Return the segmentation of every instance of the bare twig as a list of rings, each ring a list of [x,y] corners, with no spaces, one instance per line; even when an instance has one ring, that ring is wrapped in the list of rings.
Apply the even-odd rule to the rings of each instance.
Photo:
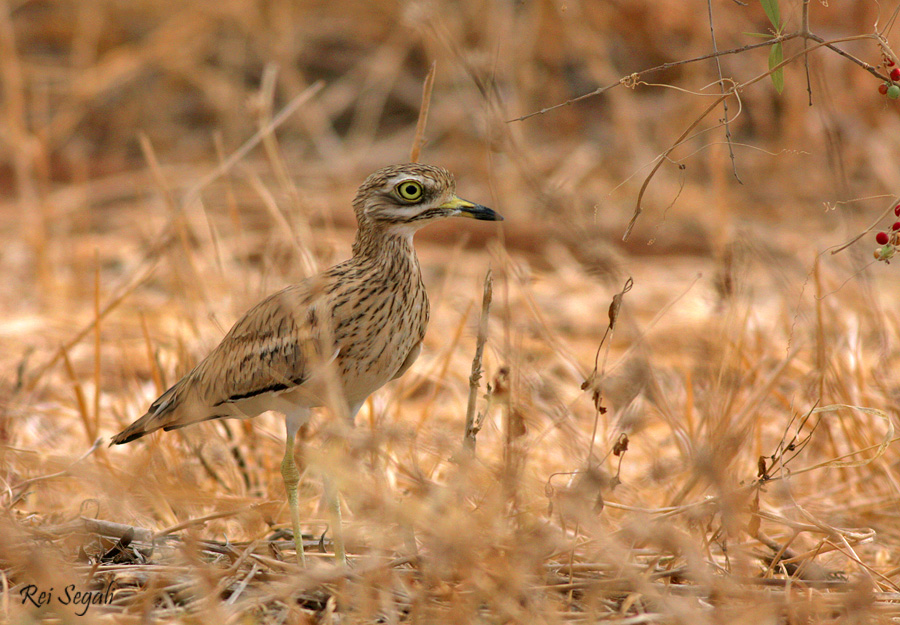
[[[803,36],[804,62],[806,77],[808,97],[808,105],[812,107],[812,96],[811,83],[809,69],[808,46],[808,40],[811,33],[809,27],[809,0],[803,0],[801,18],[801,24],[800,31]]]
[[[622,290],[614,295],[608,309],[608,326],[596,351],[593,371],[581,386],[582,390],[591,390],[592,398],[595,408],[595,415],[589,447],[586,455],[585,468],[590,468],[600,416],[607,411],[602,405],[602,393],[600,387],[600,381],[604,375],[610,346],[607,342],[603,365],[599,364],[599,355],[607,338],[611,338],[615,328],[624,297],[633,287],[633,278],[629,277],[626,281]]]
[[[818,43],[824,43],[826,47],[846,58],[859,66],[880,80],[887,81],[888,77],[878,72],[877,68],[831,44],[838,42],[865,39],[874,39],[882,43],[881,37],[876,34],[861,35],[841,38],[827,42],[820,37],[812,33],[805,35],[799,31],[778,36],[761,43],[752,44],[679,61],[666,63],[628,75],[615,82],[555,105],[541,109],[513,119],[507,120],[507,123],[523,121],[535,116],[542,115],[555,110],[601,94],[620,85],[631,86],[646,75],[679,66],[724,56],[737,54],[751,50],[770,46],[777,43],[782,43],[800,37],[806,37]],[[801,54],[806,54],[814,48],[810,48]],[[796,59],[798,55],[790,58],[791,62]],[[778,65],[782,67],[785,63]]]
[[[88,532],[100,535],[119,539],[130,533],[133,535],[134,540],[145,543],[151,543],[154,539],[154,534],[152,530],[145,528],[98,519],[94,519],[86,517],[82,517],[74,525],[79,523],[83,524],[83,529]]]
[[[716,55],[714,58],[718,77],[718,81],[722,93],[727,92],[723,78],[720,60],[718,53],[714,27],[712,4],[712,0],[707,0],[707,4],[712,47],[713,51]],[[725,130],[726,143],[727,143],[734,176],[739,183],[743,184],[737,172],[729,120],[728,105],[727,100],[723,100],[723,122]]]
[[[775,43],[782,42],[798,37],[801,33],[792,33],[770,39],[762,43],[750,44],[741,47],[699,56],[690,59],[666,63],[626,76],[615,82],[585,94],[576,97],[566,101],[507,121],[509,123],[523,121],[532,117],[544,114],[603,93],[620,85],[633,85],[637,81],[647,75],[680,66],[722,56],[736,54],[755,49],[769,46]]]
[[[464,446],[474,453],[478,429],[476,425],[475,414],[476,403],[480,380],[482,375],[482,356],[487,337],[488,322],[490,307],[492,299],[492,273],[490,269],[486,273],[484,285],[482,309],[476,342],[476,349],[469,380],[469,392],[466,416],[466,422],[464,440]]]
[[[833,255],[836,254],[848,248],[862,238],[868,233],[878,227],[880,222],[892,212],[894,207],[900,201],[900,197],[893,197],[891,202],[888,206],[867,229],[855,236],[845,243],[836,247],[829,252]]]
[[[895,23],[900,12],[900,6],[896,6],[886,22],[884,28],[878,30],[878,24],[877,19],[875,25],[875,29],[880,37],[887,37],[887,36]]]
[[[826,47],[837,50],[832,44],[848,41],[853,41],[876,38],[876,35],[858,35],[827,41],[818,41],[816,45],[790,57],[759,75],[745,82],[736,84],[728,91],[715,99],[685,130],[668,149],[661,154],[640,188],[634,212],[623,236],[623,240],[627,240],[631,233],[635,224],[643,209],[642,200],[651,180],[670,154],[688,138],[690,134],[721,102],[745,88],[763,79],[799,58],[820,47]],[[887,80],[876,72],[872,70],[875,75]],[[845,53],[840,52],[845,56],[851,56]],[[868,68],[872,67],[867,64],[863,63]]]

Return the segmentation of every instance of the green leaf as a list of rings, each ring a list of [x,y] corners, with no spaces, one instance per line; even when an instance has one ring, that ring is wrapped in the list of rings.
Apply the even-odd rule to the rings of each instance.
[[[743,34],[747,36],[759,38],[764,39],[772,39],[773,37],[771,33],[767,34],[766,33],[762,33],[744,32]]]
[[[783,60],[783,52],[782,45],[780,42],[772,45],[768,59],[768,65],[770,70],[780,64]],[[776,90],[780,95],[783,91],[784,87],[784,67],[778,69],[771,74],[771,79]]]
[[[780,32],[781,26],[780,12],[778,0],[760,0],[760,1],[767,16],[776,30]]]

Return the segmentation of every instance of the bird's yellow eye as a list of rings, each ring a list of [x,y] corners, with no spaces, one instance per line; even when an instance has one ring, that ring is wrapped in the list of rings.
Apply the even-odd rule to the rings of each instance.
[[[420,200],[423,194],[423,189],[421,184],[412,180],[408,180],[400,183],[396,186],[396,191],[400,198],[406,201],[413,202]]]

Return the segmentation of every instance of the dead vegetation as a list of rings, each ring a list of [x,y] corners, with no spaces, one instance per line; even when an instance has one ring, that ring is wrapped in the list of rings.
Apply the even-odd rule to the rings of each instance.
[[[0,271],[0,509],[0,618],[7,621],[341,623],[763,623],[895,622],[900,616],[900,460],[894,444],[899,400],[896,266],[872,263],[870,235],[836,256],[826,252],[869,228],[898,191],[899,109],[877,94],[878,80],[844,58],[819,50],[810,54],[811,109],[803,64],[788,65],[781,97],[766,80],[748,87],[730,110],[738,183],[715,115],[660,168],[643,199],[645,211],[628,241],[620,241],[649,168],[714,98],[695,93],[717,80],[712,61],[673,66],[637,84],[518,122],[507,121],[567,100],[647,68],[710,53],[706,2],[387,2],[93,0],[0,2]],[[304,572],[294,564],[279,470],[281,417],[199,425],[118,450],[104,442],[209,350],[241,312],[263,295],[347,256],[353,232],[350,198],[361,179],[378,166],[408,159],[431,62],[436,71],[421,160],[453,169],[462,195],[498,209],[507,219],[500,233],[466,221],[423,230],[416,241],[434,307],[425,350],[412,371],[368,401],[353,432],[338,432],[323,411],[305,432],[303,490],[306,548],[317,564]],[[352,570],[334,568],[317,472],[332,474],[344,494]],[[817,31],[840,37],[871,33],[880,5],[862,1],[849,6],[809,4]],[[752,43],[744,34],[768,28],[760,5],[713,1],[719,50]],[[485,272],[493,273],[493,300],[472,422],[480,421],[474,455],[463,452],[468,398]],[[722,57],[723,75],[744,81],[766,71],[767,49]],[[876,66],[881,52],[870,42],[847,42],[845,50]],[[612,301],[630,278],[612,331],[598,353]],[[782,1],[785,19],[796,26],[802,3]],[[332,434],[347,438],[345,456],[321,442]]]

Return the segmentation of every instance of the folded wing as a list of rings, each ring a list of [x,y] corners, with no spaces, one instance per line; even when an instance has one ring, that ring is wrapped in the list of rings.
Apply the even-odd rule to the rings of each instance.
[[[265,299],[245,314],[226,335],[218,346],[190,372],[153,402],[145,414],[112,439],[112,444],[126,443],[159,429],[170,430],[211,419],[227,417],[253,417],[269,405],[272,396],[296,390],[310,379],[323,354],[334,350],[324,348],[321,329],[320,302],[313,301],[304,285],[296,285],[283,290]]]

